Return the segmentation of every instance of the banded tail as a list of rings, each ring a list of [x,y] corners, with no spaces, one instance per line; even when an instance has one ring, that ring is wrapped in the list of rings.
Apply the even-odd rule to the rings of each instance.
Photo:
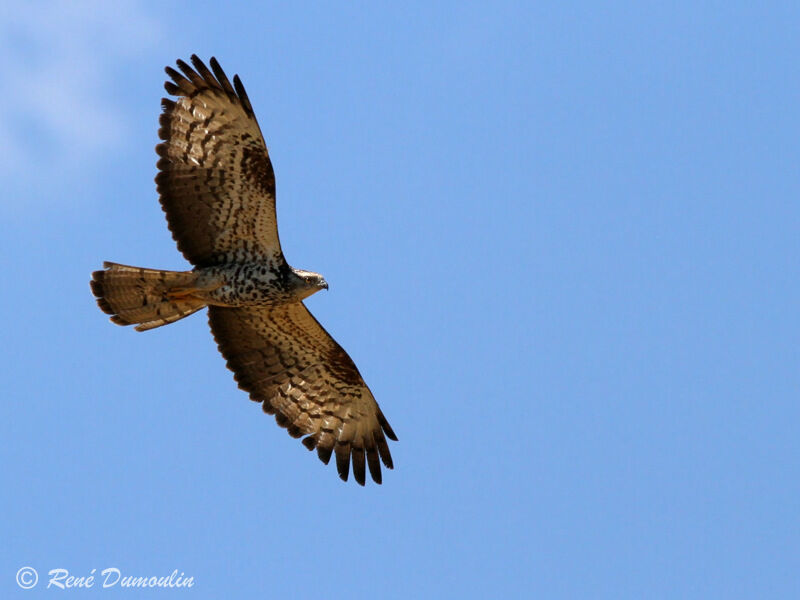
[[[111,315],[111,321],[120,325],[136,325],[136,331],[144,331],[165,325],[186,317],[203,308],[207,305],[205,301],[191,295],[195,288],[198,275],[192,271],[181,272],[133,267],[104,261],[104,271],[96,271],[92,274],[91,289],[101,310]]]

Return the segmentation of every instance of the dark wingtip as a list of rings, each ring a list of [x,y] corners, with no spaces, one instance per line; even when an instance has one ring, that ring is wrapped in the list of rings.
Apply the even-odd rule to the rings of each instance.
[[[182,78],[182,75],[177,72],[174,68],[170,66],[166,66],[164,70],[165,70],[165,72],[173,81]],[[180,60],[178,60],[177,63],[180,64]]]
[[[243,107],[247,113],[252,115],[254,112],[247,93],[241,80],[238,74],[235,74],[233,80],[234,88],[241,102]]]
[[[380,424],[387,437],[394,441],[398,441],[398,438],[380,409],[378,407],[377,417]]]
[[[167,93],[174,96],[180,96],[181,94],[180,88],[171,81],[165,81],[164,86]]]
[[[373,432],[374,441],[377,447],[380,458],[384,465],[389,469],[393,469],[393,463],[387,441],[382,430],[378,429]]]
[[[236,92],[234,88],[231,84],[224,71],[215,57],[212,57],[209,62],[214,76],[217,80],[223,91],[233,100],[236,96]]]
[[[325,465],[329,464],[330,459],[333,451],[332,447],[317,446],[317,453],[319,458]]]
[[[335,448],[337,470],[340,478],[344,481],[347,481],[349,476],[350,458],[350,451],[349,444],[337,444]]]
[[[352,463],[353,467],[353,474],[356,481],[359,485],[364,486],[366,481],[365,470],[365,459],[364,448],[353,446],[351,450]]]
[[[376,450],[374,448],[367,451],[367,462],[369,469],[370,474],[372,478],[375,483],[380,485],[382,482],[382,474],[378,457]]]

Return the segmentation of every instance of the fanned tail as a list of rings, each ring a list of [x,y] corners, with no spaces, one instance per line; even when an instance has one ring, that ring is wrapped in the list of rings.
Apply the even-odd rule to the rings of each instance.
[[[135,330],[140,331],[152,329],[181,319],[205,307],[205,301],[191,295],[197,279],[197,274],[191,271],[181,272],[142,268],[107,262],[103,265],[105,270],[92,273],[91,289],[97,300],[98,306],[106,313],[111,315],[111,321],[120,325],[136,325]]]

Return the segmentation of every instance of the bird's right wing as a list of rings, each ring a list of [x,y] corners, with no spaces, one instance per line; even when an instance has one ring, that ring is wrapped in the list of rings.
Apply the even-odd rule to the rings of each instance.
[[[162,207],[166,214],[169,227],[182,253],[193,264],[201,267],[249,257],[281,256],[276,219],[274,173],[265,143],[246,92],[239,78],[235,76],[232,85],[214,57],[210,60],[211,70],[194,54],[191,58],[194,69],[183,61],[176,61],[183,74],[169,67],[165,70],[172,80],[165,83],[165,89],[178,100],[163,99],[159,135],[163,141],[156,148],[159,157],[156,181]]]

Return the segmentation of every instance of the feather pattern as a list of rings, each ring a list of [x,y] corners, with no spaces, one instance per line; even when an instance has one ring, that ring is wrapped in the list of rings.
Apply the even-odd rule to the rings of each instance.
[[[187,260],[200,267],[222,264],[255,255],[282,256],[276,222],[274,173],[268,151],[245,90],[237,76],[232,85],[215,59],[210,60],[213,73],[194,54],[191,59],[194,69],[182,60],[177,62],[180,72],[168,66],[166,72],[172,80],[165,83],[166,92],[179,97],[176,101],[163,98],[159,137],[164,141],[155,147],[159,157],[156,181],[161,203],[174,238]]]
[[[190,272],[173,272],[106,263],[104,271],[94,272],[91,287],[100,308],[112,316],[112,322],[144,330],[172,323],[208,305],[210,327],[221,352],[240,387],[295,438],[327,464],[334,454],[338,476],[347,481],[351,465],[355,481],[364,486],[367,469],[375,483],[382,483],[381,464],[390,469],[394,468],[387,439],[398,440],[351,358],[307,310],[301,299],[328,286],[320,274],[291,268],[285,261],[279,242],[275,211],[275,179],[268,151],[243,84],[237,75],[231,82],[213,57],[207,66],[193,54],[191,64],[178,60],[176,69],[167,66],[166,91],[177,99],[162,99],[157,186],[168,224],[181,252],[195,267]]]
[[[219,348],[240,387],[249,393],[251,399],[261,403],[265,412],[275,415],[278,423],[296,437],[307,436],[302,443],[310,450],[316,449],[321,460],[326,463],[335,451],[338,474],[347,481],[352,458],[354,479],[360,484],[365,484],[365,455],[373,481],[381,484],[379,457],[387,468],[394,468],[385,437],[397,439],[352,360],[316,320],[301,302],[274,307],[209,308],[209,323]]]

